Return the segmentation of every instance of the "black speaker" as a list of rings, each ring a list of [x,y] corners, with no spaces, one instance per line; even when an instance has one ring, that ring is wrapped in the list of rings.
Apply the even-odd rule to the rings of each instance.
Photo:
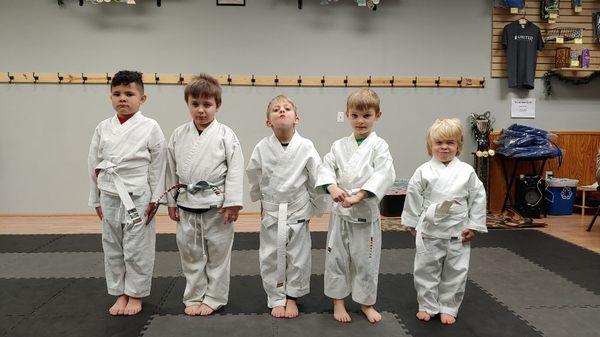
[[[535,218],[540,218],[542,214],[545,214],[545,203],[543,195],[543,191],[545,190],[545,181],[539,176],[534,176],[520,175],[520,176],[516,183],[515,209],[524,217]]]

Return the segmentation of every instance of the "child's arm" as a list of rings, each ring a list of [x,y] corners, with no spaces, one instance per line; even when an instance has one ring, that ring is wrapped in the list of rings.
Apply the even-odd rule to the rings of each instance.
[[[367,181],[361,188],[361,190],[372,193],[380,200],[384,197],[388,190],[392,185],[395,180],[395,172],[393,164],[393,160],[389,151],[389,147],[387,143],[383,142],[374,148],[375,152],[373,166],[374,164],[374,172]]]
[[[473,170],[469,178],[468,185],[468,195],[467,200],[469,212],[469,220],[466,229],[483,233],[487,232],[486,219],[486,206],[487,202],[485,189],[482,183]]]
[[[258,145],[254,149],[248,164],[246,168],[246,173],[250,187],[250,197],[253,202],[257,201],[261,199],[260,182],[262,178],[262,165],[260,153]]]
[[[424,185],[422,179],[421,172],[418,168],[409,181],[407,189],[403,211],[401,218],[401,224],[410,228],[413,233],[419,220],[420,216],[423,211],[423,201]]]
[[[221,210],[224,214],[224,223],[229,223],[237,220],[239,212],[243,205],[243,185],[244,163],[243,155],[239,141],[235,134],[225,135],[224,141],[226,154],[227,166],[228,168],[225,180],[225,199]]]
[[[167,146],[167,161],[166,174],[165,179],[167,188],[171,187],[179,182],[176,174],[177,170],[175,155],[174,145],[175,134],[172,134],[170,138],[169,142]],[[175,199],[171,193],[167,193],[167,203],[169,216],[172,220],[177,222],[180,220],[177,205]]]
[[[98,151],[100,139],[99,131],[97,126],[94,132],[90,145],[88,157],[88,170],[90,181],[90,191],[88,203],[89,206],[95,208],[95,209],[98,216],[102,221],[103,215],[99,199],[100,195],[100,191],[97,186],[97,182],[96,167],[100,163],[100,159],[98,155]]]
[[[325,155],[321,164],[319,165],[318,170],[315,188],[320,188],[329,193],[332,198],[335,202],[341,202],[349,195],[337,186],[337,178],[336,173],[337,165],[334,153],[334,144],[331,148],[330,152]]]
[[[318,172],[319,167],[321,164],[321,159],[317,151],[312,143],[311,144],[309,152],[309,157],[306,164],[305,170],[308,178],[305,185],[310,196],[311,202],[314,210],[313,215],[319,217],[323,215],[326,205],[323,198],[319,198],[325,193],[321,187],[314,188],[317,182]]]
[[[151,192],[151,200],[145,212],[147,217],[146,224],[150,222],[158,209],[156,202],[165,189],[165,178],[167,157],[166,142],[163,133],[157,123],[152,132],[150,139],[149,148],[151,160],[150,161],[148,175],[148,181]]]

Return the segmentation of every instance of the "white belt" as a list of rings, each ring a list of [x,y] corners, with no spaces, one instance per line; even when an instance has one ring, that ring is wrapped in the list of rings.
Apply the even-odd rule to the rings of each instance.
[[[265,211],[271,215],[277,210],[277,280],[276,287],[283,287],[285,283],[286,257],[287,232],[288,214],[293,213],[303,208],[310,200],[310,196],[306,191],[290,202],[283,202],[278,204],[266,201],[261,201],[264,212]],[[309,219],[298,220],[298,223],[305,221]]]
[[[450,215],[450,207],[459,202],[453,200],[448,200],[441,203],[434,203],[429,205],[426,210],[423,211],[417,223],[416,228],[416,246],[417,252],[422,252],[427,251],[424,243],[423,236],[423,231],[425,224],[438,225],[435,221],[436,211],[438,216],[443,217]],[[462,215],[466,217],[468,213],[467,210],[461,212],[465,215]],[[456,209],[453,213],[455,215],[459,214]]]
[[[128,192],[122,179],[116,172],[117,165],[111,162],[107,161],[103,161],[95,168],[103,170],[113,178],[114,185],[121,200],[127,211],[129,219],[128,223],[134,225],[142,222],[142,218],[141,218],[129,193]]]
[[[330,252],[333,248],[336,236],[339,229],[339,223],[340,221],[336,218],[341,218],[342,220],[344,219],[337,214],[339,213],[335,211],[331,213],[332,220],[331,221],[332,225],[327,245],[327,251]],[[365,223],[370,222],[370,226],[369,249],[369,258],[371,258],[373,249],[374,238],[375,222],[379,220],[374,220],[372,214],[368,219],[364,218],[360,218],[358,223]],[[334,207],[343,207],[339,203]]]

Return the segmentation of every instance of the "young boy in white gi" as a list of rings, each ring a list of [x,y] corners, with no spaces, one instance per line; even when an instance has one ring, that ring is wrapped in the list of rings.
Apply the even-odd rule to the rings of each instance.
[[[412,228],[411,232],[416,236],[416,250],[414,266],[414,280],[419,308],[416,315],[419,320],[428,321],[435,315],[440,314],[440,319],[443,324],[454,324],[464,294],[470,257],[470,242],[475,236],[475,231],[486,232],[486,194],[483,185],[470,165],[462,162],[457,157],[462,149],[463,141],[463,129],[459,119],[437,119],[427,132],[427,150],[432,159],[418,167],[409,183],[401,223]]]
[[[164,189],[164,178],[166,162],[166,147],[164,135],[157,122],[142,115],[139,109],[146,99],[141,73],[129,71],[120,71],[113,76],[111,84],[111,101],[116,115],[101,122],[96,128],[91,142],[88,159],[88,166],[91,184],[89,205],[95,208],[103,227],[102,238],[107,286],[109,295],[118,296],[116,301],[109,311],[110,315],[135,315],[142,310],[142,298],[150,294],[155,252],[155,222],[153,218],[157,206],[153,201],[157,199]]]
[[[360,303],[362,311],[371,323],[379,322],[382,316],[373,308],[376,301],[381,244],[381,232],[379,210],[379,203],[395,179],[395,173],[392,160],[387,143],[372,131],[374,124],[381,116],[379,97],[372,89],[361,89],[348,96],[346,114],[353,132],[350,136],[335,141],[320,167],[316,186],[324,186],[336,204],[332,208],[328,231],[325,273],[325,295],[333,299],[335,319],[340,322],[350,322],[351,318],[345,309],[344,298],[351,294],[354,301]]]
[[[311,270],[311,241],[309,227],[309,219],[314,215],[322,215],[322,209],[316,205],[317,194],[315,188],[317,170],[321,160],[312,142],[301,136],[294,128],[299,122],[296,105],[290,98],[281,95],[274,98],[268,105],[266,125],[273,130],[273,134],[262,139],[255,147],[246,170],[250,186],[250,194],[252,201],[260,200],[262,209],[259,258],[261,275],[271,315],[278,318],[293,318],[299,315],[296,299],[309,293]]]
[[[203,186],[209,187],[193,192],[186,190],[180,193],[177,200],[169,193],[168,198],[168,209],[170,218],[177,222],[176,238],[181,257],[182,269],[187,280],[183,298],[186,314],[192,316],[207,316],[227,304],[229,291],[231,253],[234,235],[233,222],[237,220],[239,211],[242,207],[243,189],[243,158],[241,146],[235,133],[227,126],[218,122],[215,117],[221,106],[221,87],[216,79],[206,74],[201,74],[185,87],[184,96],[192,120],[178,127],[173,133],[168,144],[167,185],[181,184]]]

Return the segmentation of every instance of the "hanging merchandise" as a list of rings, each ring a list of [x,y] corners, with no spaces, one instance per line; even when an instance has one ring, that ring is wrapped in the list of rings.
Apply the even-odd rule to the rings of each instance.
[[[547,30],[545,36],[545,42],[550,41],[555,41],[559,38],[563,38],[564,41],[569,41],[577,39],[581,39],[583,36],[583,28],[561,27]]]
[[[555,56],[555,67],[558,68],[567,68],[570,66],[570,62],[571,48],[567,47],[561,47],[556,49]]]
[[[581,12],[582,10],[582,1],[580,0],[571,0],[572,8],[573,8],[575,12]]]
[[[583,48],[580,57],[580,64],[581,68],[589,68],[590,64],[590,61],[591,57],[589,49],[585,48]]]
[[[542,19],[547,20],[550,22],[554,22],[558,17],[559,13],[559,5],[560,1],[558,0],[542,0],[540,1],[541,7],[540,14]]]
[[[597,12],[593,14],[593,25],[596,39],[600,44],[600,12]]]
[[[534,89],[535,74],[537,63],[537,51],[544,47],[544,42],[539,27],[529,21],[525,20],[525,24],[521,24],[517,21],[510,23],[504,27],[502,38],[502,43],[506,50],[508,81],[509,88],[517,88]]]
[[[525,7],[525,0],[502,0],[502,4],[504,8],[516,8],[521,9]]]

